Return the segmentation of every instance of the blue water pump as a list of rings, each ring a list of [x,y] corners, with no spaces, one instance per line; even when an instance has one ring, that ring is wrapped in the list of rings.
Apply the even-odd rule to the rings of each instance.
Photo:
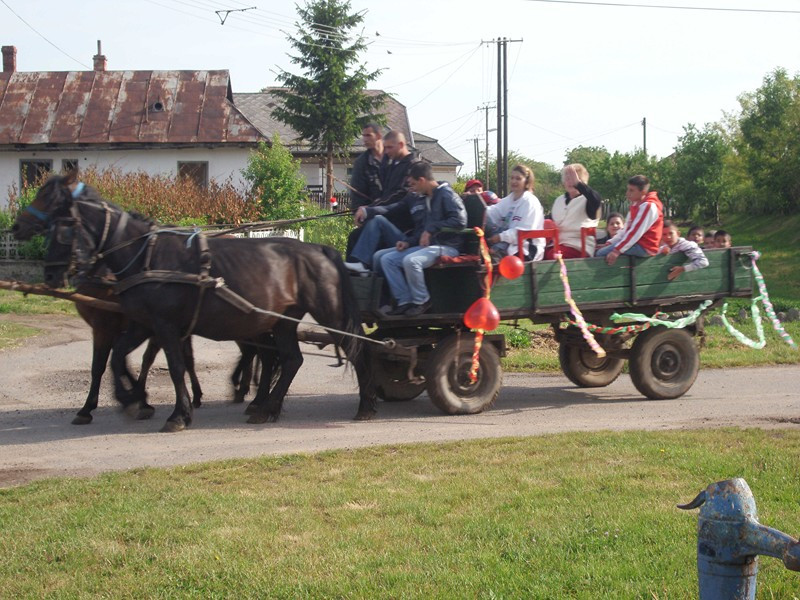
[[[788,569],[800,572],[800,544],[798,540],[782,532],[760,524],[757,519],[755,500],[746,480],[738,478],[711,484],[691,502],[677,507],[686,510],[699,508],[697,558],[700,600],[755,600],[759,554],[780,558]]]

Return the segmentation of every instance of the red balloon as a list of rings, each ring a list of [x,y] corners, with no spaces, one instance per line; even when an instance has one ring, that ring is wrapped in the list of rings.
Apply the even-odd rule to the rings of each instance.
[[[472,304],[466,312],[463,319],[466,326],[472,329],[481,329],[487,331],[491,331],[497,328],[500,318],[498,311],[491,301],[485,297],[481,297]]]
[[[520,276],[524,271],[524,265],[521,259],[515,255],[507,255],[499,262],[499,268],[500,274],[508,279],[513,280]]]

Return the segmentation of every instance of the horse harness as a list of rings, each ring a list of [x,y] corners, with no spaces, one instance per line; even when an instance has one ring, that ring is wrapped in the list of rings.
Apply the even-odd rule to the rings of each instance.
[[[169,229],[159,229],[154,223],[147,234],[122,242],[118,240],[129,216],[126,211],[119,211],[120,217],[109,239],[112,210],[106,202],[94,202],[77,200],[70,205],[71,225],[84,237],[88,237],[77,204],[82,203],[93,208],[103,207],[104,213],[104,222],[102,234],[96,250],[88,260],[90,273],[105,256],[143,239],[147,240],[142,248],[124,268],[113,274],[119,276],[133,265],[137,258],[144,252],[145,256],[144,263],[140,272],[118,281],[113,286],[114,292],[119,295],[136,286],[147,283],[173,283],[193,285],[200,288],[192,319],[186,333],[181,337],[182,341],[191,336],[198,320],[206,290],[213,288],[219,298],[246,314],[254,312],[277,318],[301,323],[310,324],[299,319],[257,307],[227,286],[223,278],[210,276],[212,256],[208,243],[207,235],[197,228],[190,234]],[[158,236],[165,233],[188,235],[187,247],[191,245],[193,239],[197,238],[199,269],[198,273],[151,269],[150,264]],[[394,340],[378,340],[314,323],[313,325],[328,331],[364,340],[374,344],[395,348]],[[73,236],[70,269],[76,266],[76,252],[77,236]],[[110,245],[110,249],[102,250],[106,245]]]

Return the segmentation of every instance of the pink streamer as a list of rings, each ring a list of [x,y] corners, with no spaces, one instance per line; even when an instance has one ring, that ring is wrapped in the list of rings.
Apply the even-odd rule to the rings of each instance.
[[[564,289],[565,295],[565,299],[582,333],[584,339],[596,354],[601,358],[606,356],[606,352],[598,343],[590,331],[576,303],[572,297],[571,290],[568,279],[566,266],[563,260],[561,252],[554,255],[560,264],[560,276]]]

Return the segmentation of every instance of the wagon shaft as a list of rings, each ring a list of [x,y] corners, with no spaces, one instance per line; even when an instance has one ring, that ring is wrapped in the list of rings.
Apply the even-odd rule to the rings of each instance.
[[[119,303],[95,298],[75,292],[68,292],[60,290],[51,289],[41,285],[35,285],[14,281],[0,280],[0,289],[6,289],[26,294],[31,294],[49,296],[87,305],[104,310],[114,312],[122,312]]]

